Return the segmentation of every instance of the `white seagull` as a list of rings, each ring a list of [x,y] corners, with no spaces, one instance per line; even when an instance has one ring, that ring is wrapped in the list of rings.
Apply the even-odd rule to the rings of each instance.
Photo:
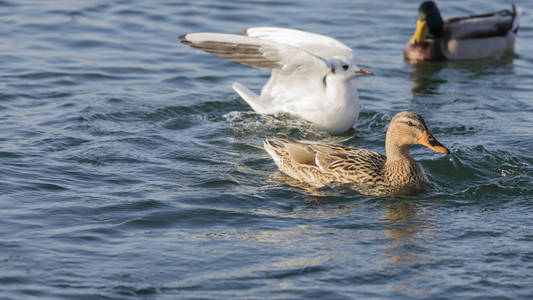
[[[282,112],[298,116],[334,134],[344,133],[353,127],[358,118],[359,113],[358,92],[353,79],[355,75],[373,75],[370,71],[358,67],[355,62],[356,58],[354,51],[342,43],[328,36],[291,29],[270,27],[255,27],[244,30],[243,35],[216,33],[191,33],[178,37],[183,44],[246,65],[261,68],[272,69],[271,77],[262,89],[260,96],[256,94],[241,84],[236,82],[231,86],[258,114],[274,114]]]

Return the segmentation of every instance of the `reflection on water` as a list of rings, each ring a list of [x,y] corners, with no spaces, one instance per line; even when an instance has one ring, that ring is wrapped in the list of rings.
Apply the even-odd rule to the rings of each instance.
[[[412,86],[411,91],[415,96],[417,93],[422,94],[437,94],[438,87],[442,84],[447,82],[446,80],[439,78],[438,73],[446,66],[446,62],[425,62],[412,65],[410,77],[413,82],[413,88]]]
[[[388,263],[419,263],[423,258],[423,251],[412,251],[413,249],[422,247],[420,242],[431,230],[431,225],[424,214],[424,209],[419,202],[413,202],[410,198],[402,199],[391,198],[393,199],[386,199],[382,207],[384,210],[384,215],[381,221],[384,235],[389,241],[384,249],[383,254]],[[315,205],[320,206],[329,204],[345,202],[346,196],[351,193],[358,194],[357,192],[351,190],[345,185],[340,185],[334,188],[329,187],[321,189],[311,187],[279,172],[271,176],[279,181],[296,188],[304,190],[306,195],[304,202],[310,205]],[[330,208],[326,209],[330,213],[340,213],[355,207],[343,205],[334,209]]]
[[[393,202],[385,206],[385,210],[384,217],[382,221],[385,235],[389,240],[384,250],[384,255],[389,263],[419,263],[423,258],[422,251],[411,251],[415,248],[421,248],[420,242],[426,234],[430,232],[430,224],[423,213],[416,209],[418,208],[410,200]]]
[[[382,198],[385,202],[379,206],[383,211],[383,216],[380,220],[384,235],[388,240],[383,250],[383,256],[388,264],[411,264],[420,263],[424,258],[426,254],[424,250],[423,242],[426,237],[431,231],[432,225],[426,217],[424,212],[427,207],[423,206],[418,202],[413,202],[411,198],[394,198],[390,199],[386,198]],[[332,189],[319,189],[311,188],[300,182],[278,172],[274,176],[279,180],[295,188],[304,189],[306,195],[303,201],[309,205],[323,206],[321,211],[330,214],[341,214],[352,209],[360,209],[359,205],[345,205],[347,196],[349,197],[350,193],[359,195],[356,191],[351,191],[344,186]],[[316,211],[307,211],[299,217],[315,217]],[[261,236],[271,238],[271,234]],[[333,204],[338,204],[333,207],[327,207]],[[368,199],[381,199],[369,197]],[[275,235],[279,235],[278,231]]]
[[[431,224],[428,220],[423,212],[424,211],[419,205],[415,205],[410,199],[403,201],[397,201],[386,204],[383,219],[384,236],[389,240],[384,246],[383,255],[386,263],[394,265],[411,265],[423,263],[427,259],[429,254],[424,249],[424,242],[431,231]],[[398,280],[393,284],[389,285],[389,289],[409,294],[424,295],[430,293],[432,289],[423,288],[419,288],[425,280],[425,276],[412,276],[407,280]]]
[[[503,70],[508,68],[512,73],[513,60],[518,57],[511,53],[497,59],[484,59],[472,61],[448,61],[422,62],[410,65],[409,66],[410,77],[413,84],[411,91],[414,97],[418,94],[434,95],[439,94],[438,90],[439,86],[448,82],[447,78],[453,78],[457,76],[467,76],[466,80],[471,80],[483,76],[496,73],[501,75]],[[454,71],[455,69],[461,72],[458,74],[447,74],[447,71]]]

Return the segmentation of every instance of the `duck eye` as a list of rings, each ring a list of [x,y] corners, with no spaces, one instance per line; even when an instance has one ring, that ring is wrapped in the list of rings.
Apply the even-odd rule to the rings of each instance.
[[[343,70],[346,70],[344,71],[348,70],[349,66],[348,65],[344,65],[342,66]]]
[[[413,127],[414,125],[410,120],[409,122],[408,120],[407,125]]]

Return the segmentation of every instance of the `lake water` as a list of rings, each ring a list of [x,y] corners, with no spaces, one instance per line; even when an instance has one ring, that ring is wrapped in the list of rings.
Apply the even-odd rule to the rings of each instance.
[[[28,1],[0,0],[2,42],[0,48],[0,297],[4,299],[215,299],[233,298],[376,299],[529,299],[533,298],[533,18],[533,1],[516,3],[524,10],[514,56],[482,61],[409,65],[403,61],[402,48],[413,33],[419,1],[214,1]],[[362,109],[355,133],[334,137],[290,116],[258,116],[229,87],[236,80],[258,92],[269,76],[269,72],[242,66],[181,45],[176,37],[184,33],[206,31],[237,33],[247,27],[260,25],[282,26],[330,35],[357,49],[360,65],[373,71],[377,76],[357,78]],[[409,198],[370,197],[342,189],[312,191],[281,174],[261,145],[264,138],[281,137],[339,143],[384,152],[385,129],[393,114],[406,110],[421,114],[437,138],[453,152],[447,156],[416,145],[412,151],[434,184],[433,191]],[[509,1],[440,1],[443,17],[489,12],[510,7]]]

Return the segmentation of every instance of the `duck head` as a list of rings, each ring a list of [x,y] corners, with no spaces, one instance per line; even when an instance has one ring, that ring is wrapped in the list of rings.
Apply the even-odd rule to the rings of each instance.
[[[440,12],[436,4],[432,1],[425,1],[419,6],[416,29],[414,34],[410,41],[410,44],[419,44],[423,43],[426,38],[437,39],[443,36],[443,20],[441,16]]]
[[[448,154],[451,152],[433,137],[424,120],[420,115],[410,112],[400,112],[394,116],[389,125],[386,137],[386,146],[387,158],[393,159],[398,155],[404,156],[409,156],[409,149],[411,144],[421,144],[437,152]]]

